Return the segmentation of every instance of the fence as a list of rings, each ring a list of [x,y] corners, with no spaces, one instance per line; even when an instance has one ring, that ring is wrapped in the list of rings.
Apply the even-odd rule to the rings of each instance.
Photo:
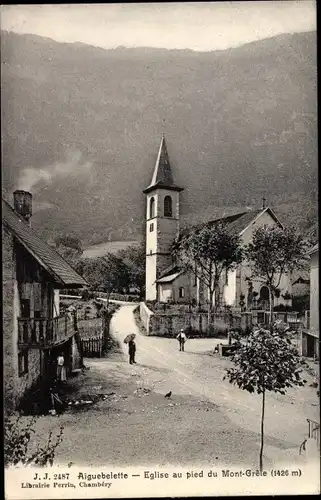
[[[77,324],[81,343],[82,356],[87,357],[101,357],[105,352],[107,348],[111,315],[107,313],[102,315],[102,317],[96,318],[80,319]]]
[[[82,353],[84,357],[100,357],[104,354],[103,353],[104,342],[102,334],[100,337],[94,337],[87,339],[81,339],[81,343]]]
[[[82,319],[77,321],[77,325],[79,333],[81,337],[86,339],[89,338],[98,337],[102,334],[103,328],[103,319],[101,318],[89,318],[87,319]]]
[[[307,419],[308,425],[308,436],[309,438],[313,438],[316,440],[318,448],[320,448],[320,425],[319,423],[309,419]]]

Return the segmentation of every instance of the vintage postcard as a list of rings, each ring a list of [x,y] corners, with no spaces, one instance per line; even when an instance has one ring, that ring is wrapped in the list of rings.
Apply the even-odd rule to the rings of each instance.
[[[5,496],[7,500],[96,498],[319,494],[320,446],[317,117],[316,1],[300,1],[2,5],[1,14],[3,341],[5,426]]]

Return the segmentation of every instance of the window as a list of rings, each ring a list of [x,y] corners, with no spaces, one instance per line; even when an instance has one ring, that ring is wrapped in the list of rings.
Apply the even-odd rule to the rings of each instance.
[[[23,375],[28,373],[28,349],[21,351],[18,354],[18,371],[19,377],[23,376]]]
[[[30,318],[30,300],[28,299],[22,299],[21,302],[21,317],[26,318]]]
[[[151,218],[155,217],[155,199],[153,196],[150,200],[149,209],[149,218]]]
[[[151,256],[152,254],[153,253],[151,249],[150,249],[149,253],[150,253]]]
[[[227,287],[228,284],[229,279],[228,281],[228,275],[229,273],[227,269],[225,272],[225,284]]]
[[[179,290],[179,298],[184,298],[185,296],[185,292],[184,287],[180,287]]]
[[[165,196],[164,201],[164,216],[167,217],[172,217],[172,198],[169,196]]]
[[[149,227],[150,232],[153,232],[154,230],[154,225],[152,222]]]

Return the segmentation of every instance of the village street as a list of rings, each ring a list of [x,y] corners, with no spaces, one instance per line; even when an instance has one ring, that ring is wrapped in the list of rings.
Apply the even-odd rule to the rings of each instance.
[[[58,463],[127,465],[204,464],[224,466],[242,464],[257,467],[258,459],[261,400],[259,396],[246,393],[223,380],[224,370],[232,362],[212,353],[213,347],[219,341],[214,339],[188,339],[185,352],[179,352],[176,339],[149,337],[141,335],[136,325],[133,313],[136,305],[129,304],[121,306],[112,319],[111,334],[120,345],[107,358],[84,360],[90,369],[69,382],[78,390],[78,396],[104,392],[108,397],[86,409],[65,413],[58,417],[39,417],[36,428],[45,436],[49,430],[64,425],[64,439],[57,451]],[[304,388],[292,389],[284,396],[269,394],[266,401],[265,446],[265,466],[280,462],[293,463],[303,459],[299,455],[299,447],[307,433],[307,418],[316,420],[318,413],[316,390],[308,386],[312,379],[307,375],[308,384]],[[123,341],[127,333],[136,333],[136,365],[128,365],[127,345]],[[163,396],[170,390],[173,394],[169,400]]]

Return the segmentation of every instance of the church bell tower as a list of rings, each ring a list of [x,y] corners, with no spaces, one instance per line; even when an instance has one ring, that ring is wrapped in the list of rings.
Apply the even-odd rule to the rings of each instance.
[[[172,264],[171,251],[172,244],[179,231],[179,193],[184,189],[177,186],[174,182],[166,145],[165,136],[163,135],[161,142],[155,167],[150,185],[143,191],[146,196],[146,294],[145,296],[146,300],[157,300],[157,286],[156,281],[162,271]]]

